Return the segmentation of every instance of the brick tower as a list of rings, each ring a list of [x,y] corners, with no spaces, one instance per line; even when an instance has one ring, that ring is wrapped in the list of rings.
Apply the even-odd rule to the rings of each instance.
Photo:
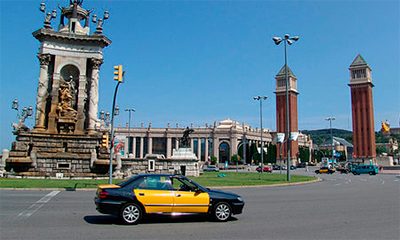
[[[358,161],[372,160],[375,161],[376,155],[375,133],[374,128],[374,116],[373,107],[372,88],[374,85],[372,84],[371,69],[361,55],[357,55],[357,56],[349,67],[350,73],[350,81],[349,85],[351,90],[352,114],[353,141],[354,149],[354,159]]]
[[[276,115],[277,133],[285,133],[287,128],[286,123],[286,85],[285,74],[286,66],[283,66],[275,78],[276,80]],[[289,90],[288,88],[289,96],[289,110],[290,132],[298,132],[298,118],[297,97],[298,93],[297,88],[297,79],[289,67],[288,67]],[[285,143],[281,144],[277,143],[277,159],[284,160],[286,161],[287,157],[287,148]],[[297,140],[295,141],[291,141],[291,152],[290,152],[292,163],[290,164],[295,164],[297,153],[298,155],[298,144]]]

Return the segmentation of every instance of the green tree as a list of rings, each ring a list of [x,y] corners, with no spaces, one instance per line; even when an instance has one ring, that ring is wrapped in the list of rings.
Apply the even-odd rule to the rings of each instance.
[[[300,146],[299,149],[299,157],[302,163],[303,162],[308,162],[309,160],[310,155],[309,151],[309,147],[304,147]]]
[[[267,149],[266,160],[267,158],[267,163],[276,163],[276,159],[277,149],[276,145],[269,143],[271,144],[268,144]]]
[[[217,158],[215,156],[211,156],[210,159],[211,165],[215,165],[217,162]]]
[[[239,157],[236,153],[235,155],[232,155],[231,159],[231,163],[232,161],[235,165],[236,164],[240,161],[240,155]]]

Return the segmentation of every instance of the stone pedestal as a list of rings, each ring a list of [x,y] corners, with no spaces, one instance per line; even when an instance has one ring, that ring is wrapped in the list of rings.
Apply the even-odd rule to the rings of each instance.
[[[83,177],[106,176],[108,169],[95,163],[102,159],[109,159],[109,155],[102,153],[100,144],[102,137],[101,135],[71,135],[49,134],[34,132],[28,132],[24,133],[19,133],[15,142],[13,142],[12,147],[8,157],[5,156],[5,169],[8,171],[12,169],[17,175],[28,176],[54,177],[58,173],[63,173],[63,177]]]
[[[193,153],[191,148],[180,148],[176,150],[174,148],[173,153],[171,157],[172,160],[198,160],[196,155]]]
[[[199,166],[198,162],[199,162],[197,157],[193,152],[191,148],[178,148],[176,151],[174,148],[172,156],[170,157],[171,163],[175,170],[181,174],[188,176],[199,176]]]

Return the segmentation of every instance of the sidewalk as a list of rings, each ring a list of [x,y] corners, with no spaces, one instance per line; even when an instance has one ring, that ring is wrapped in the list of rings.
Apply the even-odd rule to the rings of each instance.
[[[388,170],[384,169],[378,172],[381,174],[391,174],[400,175],[400,170]]]

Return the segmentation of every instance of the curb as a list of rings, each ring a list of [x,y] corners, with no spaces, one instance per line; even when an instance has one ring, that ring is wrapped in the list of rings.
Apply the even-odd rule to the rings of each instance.
[[[272,187],[277,187],[292,186],[303,185],[315,183],[323,181],[320,177],[315,180],[303,182],[288,183],[284,183],[268,185],[252,185],[234,186],[214,186],[210,188],[217,189],[221,189],[240,188],[253,188]]]
[[[224,189],[245,188],[253,188],[272,187],[293,186],[309,184],[310,184],[323,181],[320,177],[315,180],[303,182],[287,183],[286,183],[267,185],[252,185],[232,186],[213,186],[209,188],[216,189]],[[0,188],[0,190],[4,190],[23,191],[30,191],[28,190],[37,191],[68,191],[72,192],[81,191],[95,191],[98,189],[96,188],[75,188],[77,189],[69,188],[19,188]],[[205,186],[208,187],[210,186]]]

